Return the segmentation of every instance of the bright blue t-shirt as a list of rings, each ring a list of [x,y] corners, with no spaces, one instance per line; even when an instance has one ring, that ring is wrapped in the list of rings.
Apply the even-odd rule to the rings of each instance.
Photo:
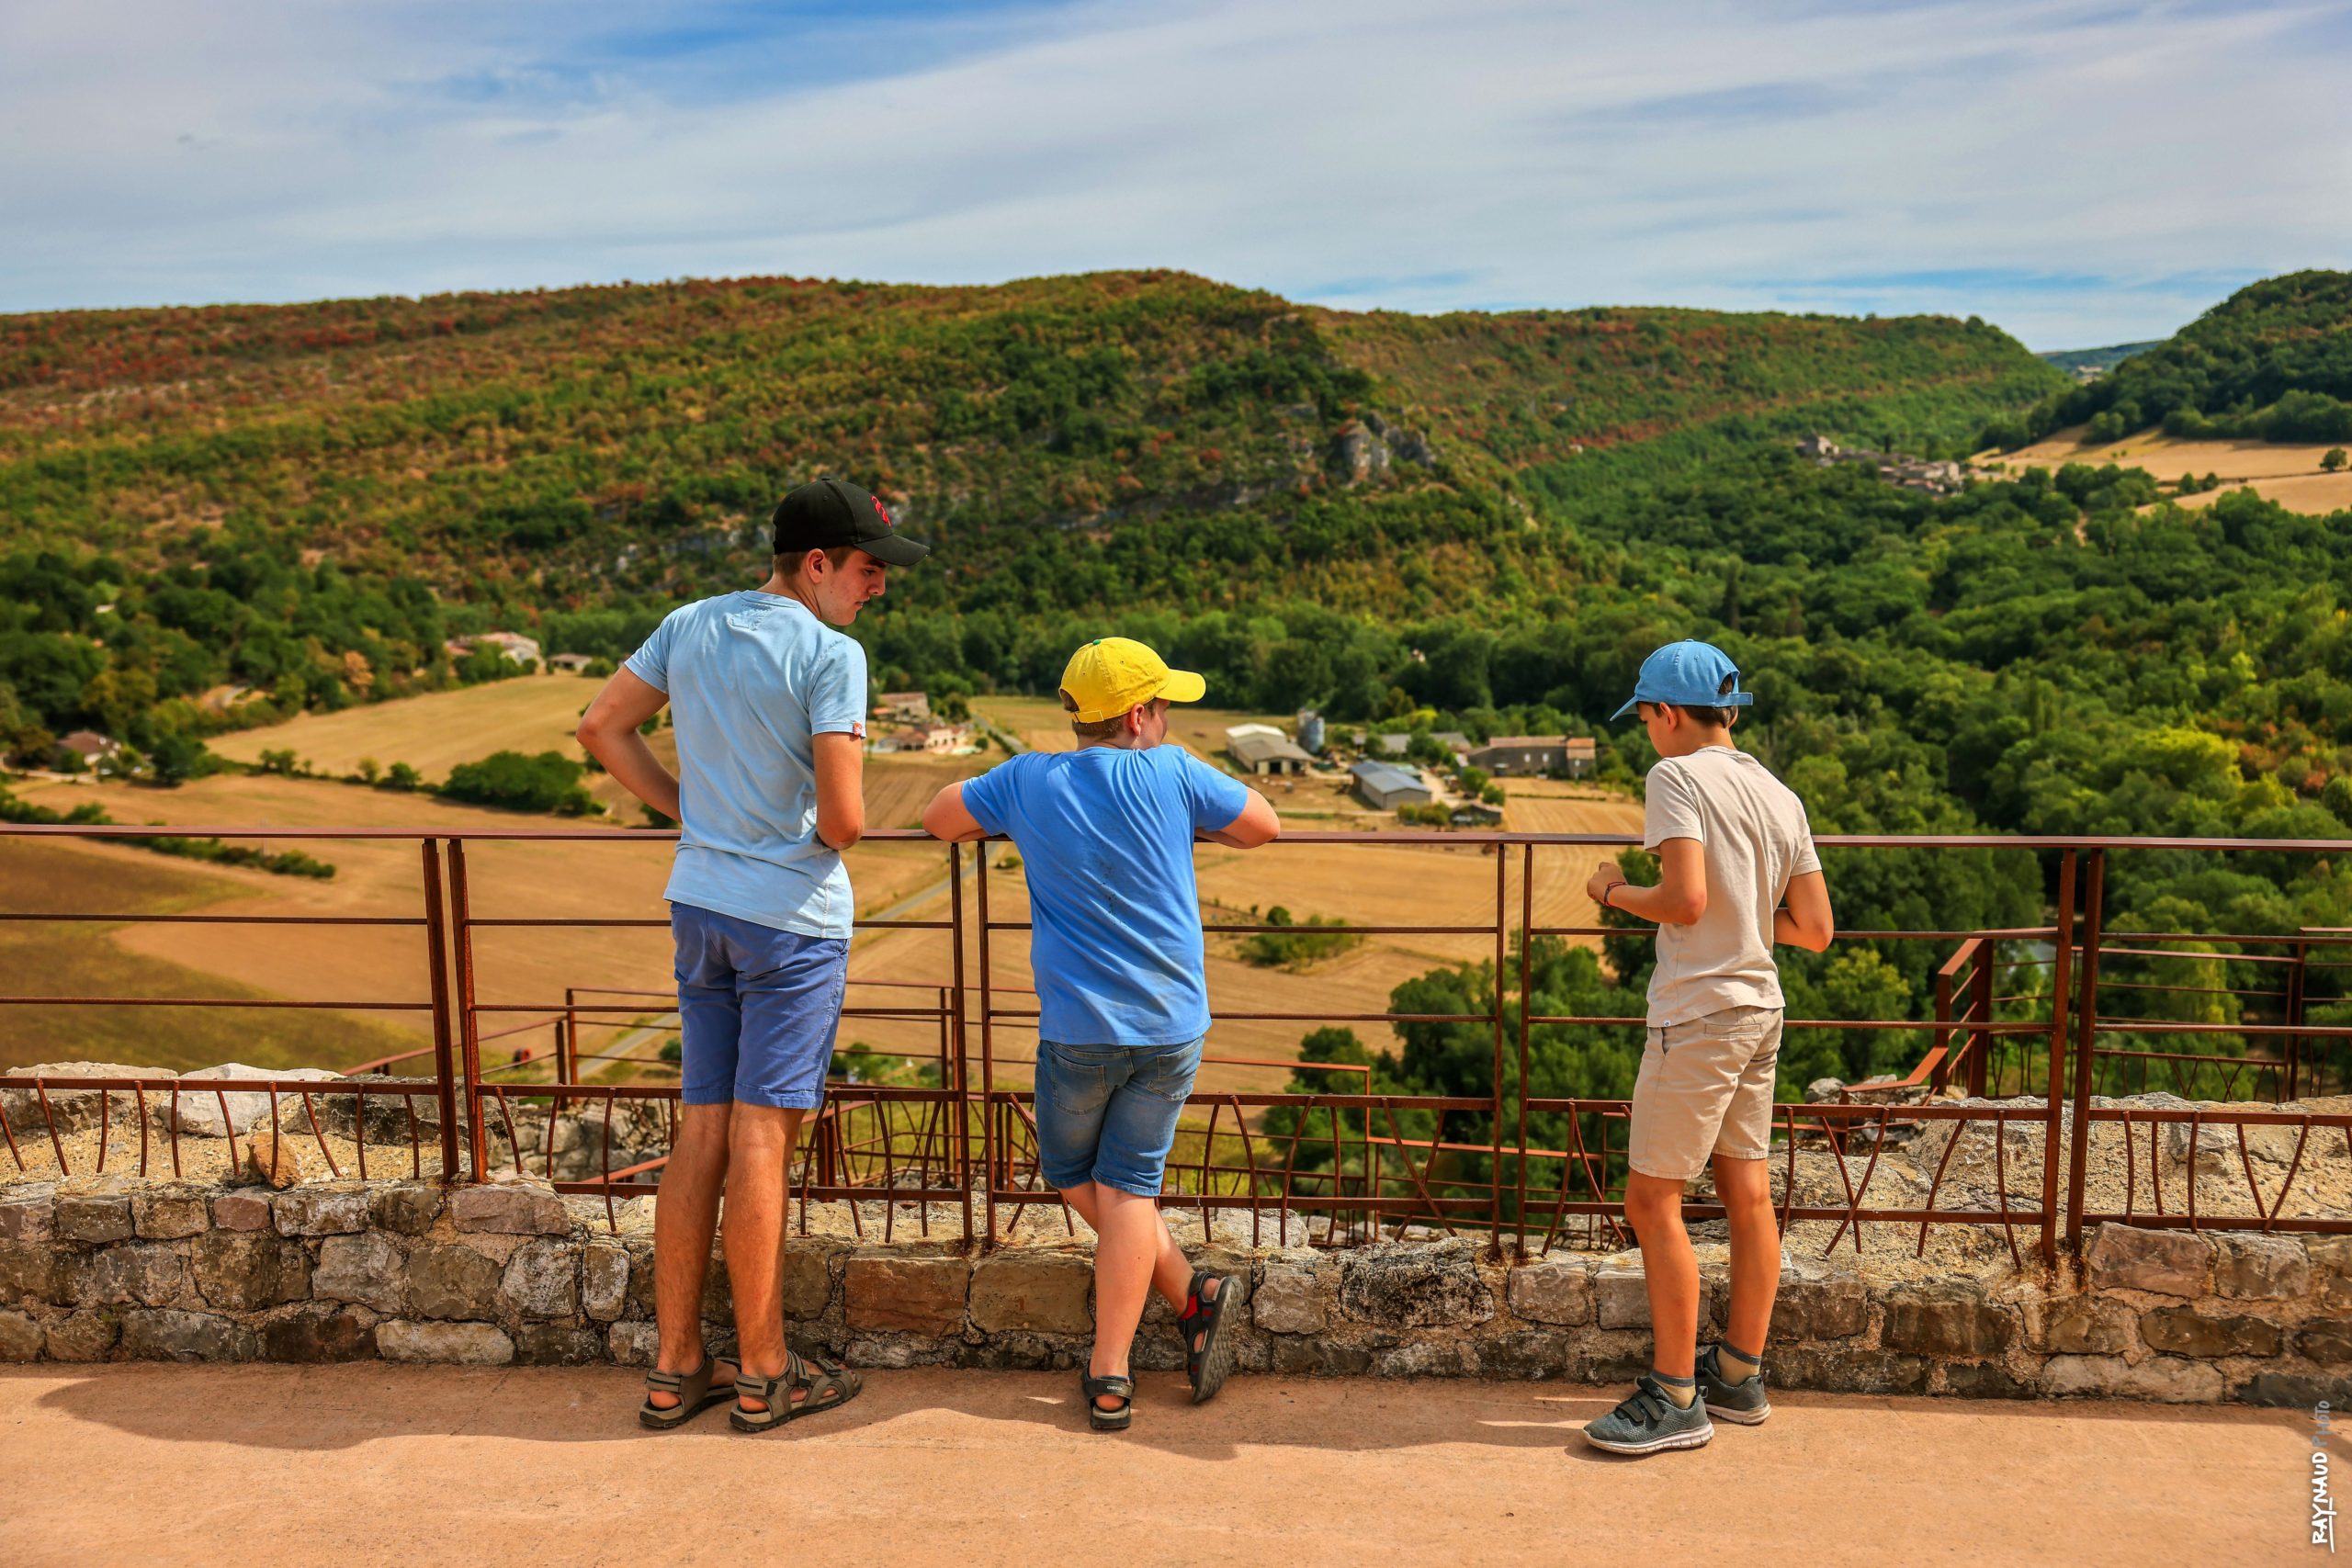
[[[672,612],[626,664],[632,672],[668,694],[679,756],[682,835],[665,896],[668,899],[814,938],[848,938],[854,914],[850,881],[840,853],[818,838],[812,736],[828,733],[864,735],[867,684],[865,652],[855,640],[826,626],[798,600],[749,590],[697,601]]]
[[[992,833],[1011,836],[1023,859],[1033,914],[1032,960],[1040,1003],[1040,1038],[1060,1044],[1168,1045],[1197,1040],[1209,1030],[1204,942],[1192,847],[1196,830],[1229,828],[1248,804],[1247,787],[1170,744],[1142,751],[1098,745],[1069,752],[1017,755],[962,786],[962,801],[974,818]]]

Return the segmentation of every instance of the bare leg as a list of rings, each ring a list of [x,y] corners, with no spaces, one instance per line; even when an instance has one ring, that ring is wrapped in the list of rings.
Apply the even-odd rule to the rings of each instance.
[[[1731,1297],[1726,1331],[1728,1344],[1748,1355],[1762,1355],[1781,1273],[1781,1250],[1765,1159],[1736,1159],[1719,1156],[1713,1161],[1716,1190],[1729,1223],[1731,1246]]]
[[[1192,1276],[1191,1264],[1159,1214],[1157,1201],[1091,1182],[1061,1190],[1061,1195],[1096,1233],[1096,1334],[1089,1371],[1094,1376],[1129,1374],[1133,1337],[1139,1323],[1148,1288],[1156,1290],[1180,1312],[1186,1304]],[[1101,1395],[1095,1403],[1105,1410],[1117,1408],[1117,1399]],[[1216,1286],[1208,1288],[1208,1299],[1215,1299]]]
[[[704,1350],[700,1308],[729,1153],[729,1105],[686,1105],[681,1107],[678,1134],[655,1199],[655,1291],[658,1336],[657,1369],[689,1373],[702,1365]],[[656,1408],[673,1408],[676,1397],[659,1391],[649,1395]],[[733,1368],[724,1362],[718,1370],[732,1381]]]
[[[1623,1211],[1639,1236],[1654,1335],[1654,1369],[1668,1376],[1687,1379],[1693,1375],[1699,1293],[1698,1264],[1681,1218],[1683,1182],[1629,1172]]]
[[[781,1311],[781,1269],[790,1156],[805,1111],[737,1103],[732,1107],[724,1219],[725,1251],[737,1327],[739,1356],[747,1374],[765,1377],[782,1373],[787,1359]],[[740,1401],[747,1413],[767,1408],[763,1401]]]

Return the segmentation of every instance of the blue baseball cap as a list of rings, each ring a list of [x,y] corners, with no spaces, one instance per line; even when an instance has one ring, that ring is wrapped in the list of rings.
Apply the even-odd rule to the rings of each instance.
[[[1745,706],[1752,704],[1753,694],[1737,689],[1738,669],[1722,650],[1703,641],[1685,640],[1660,647],[1643,661],[1634,694],[1611,717],[1621,718],[1643,702],[1664,703],[1680,706]],[[1726,677],[1732,681],[1731,690],[1723,689]]]

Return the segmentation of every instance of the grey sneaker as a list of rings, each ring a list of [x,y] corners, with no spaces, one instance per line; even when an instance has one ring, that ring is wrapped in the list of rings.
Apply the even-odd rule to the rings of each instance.
[[[1652,1377],[1646,1374],[1638,1379],[1635,1392],[1611,1413],[1587,1425],[1582,1433],[1593,1446],[1620,1454],[1645,1455],[1668,1450],[1702,1448],[1714,1434],[1703,1400],[1695,1398],[1687,1408],[1677,1406]]]
[[[1710,1345],[1699,1356],[1696,1366],[1696,1378],[1702,1403],[1712,1416],[1735,1423],[1752,1426],[1762,1423],[1772,1413],[1760,1370],[1743,1381],[1730,1383],[1722,1377],[1717,1346]]]

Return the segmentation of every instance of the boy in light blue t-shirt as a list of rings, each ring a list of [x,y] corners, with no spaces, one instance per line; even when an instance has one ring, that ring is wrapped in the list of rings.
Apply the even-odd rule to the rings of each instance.
[[[1035,1102],[1042,1174],[1096,1232],[1096,1340],[1081,1385],[1093,1430],[1125,1430],[1132,1419],[1131,1344],[1149,1290],[1156,1286],[1179,1312],[1195,1403],[1214,1395],[1231,1363],[1220,1320],[1247,1289],[1240,1278],[1193,1270],[1158,1211],[1164,1168],[1210,1025],[1193,845],[1196,836],[1244,850],[1272,840],[1280,823],[1266,799],[1165,740],[1169,705],[1205,694],[1200,675],[1170,670],[1145,645],[1107,637],[1081,647],[1066,670],[1060,693],[1080,744],[1074,752],[1016,755],[983,776],[942,789],[923,815],[926,830],[951,841],[1009,835],[1023,856],[1033,914],[1032,961],[1040,1004]]]
[[[779,1286],[787,1167],[802,1118],[820,1104],[842,1000],[854,905],[842,853],[864,831],[861,778],[867,680],[863,649],[839,630],[885,590],[887,567],[921,561],[928,547],[899,536],[877,500],[841,479],[822,479],[790,491],[775,511],[773,573],[761,588],[707,598],[674,610],[600,694],[578,728],[581,743],[648,807],[679,821],[682,833],[669,885],[682,1035],[682,1119],[656,1198],[655,1287],[659,1350],[640,1422],[669,1430],[733,1393],[735,1427],[756,1432],[844,1402],[859,1390],[854,1373],[792,1353],[784,1337]],[[701,1340],[700,1304],[722,1189],[727,1260],[738,1329],[739,1366],[709,1358]],[[637,730],[666,705],[671,708],[681,770],[673,779]]]

